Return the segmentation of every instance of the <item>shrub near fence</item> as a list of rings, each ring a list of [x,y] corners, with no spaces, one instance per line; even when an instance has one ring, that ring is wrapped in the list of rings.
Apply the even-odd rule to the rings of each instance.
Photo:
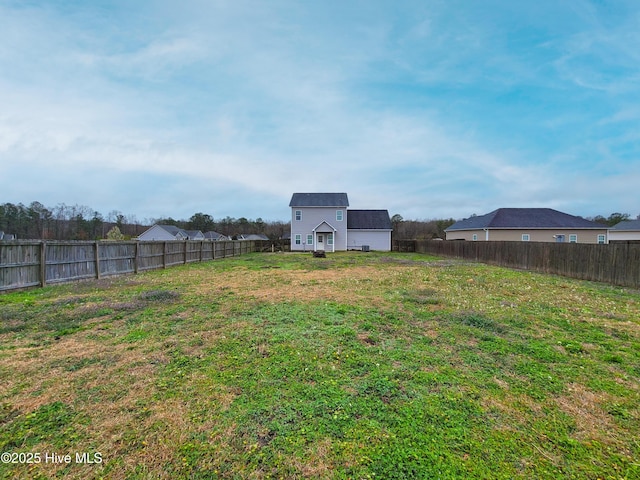
[[[507,267],[523,269],[592,281],[596,281],[636,288],[640,288],[640,245],[623,243],[619,244],[586,244],[527,242],[511,242],[493,241],[489,242],[400,240],[394,242],[394,249],[401,251],[412,251],[437,255],[455,257]]]
[[[246,241],[227,241],[223,242],[197,241],[140,242],[132,241],[75,242],[47,241],[10,241],[0,243],[0,291],[94,278],[101,278],[106,276],[132,273],[194,262],[206,261],[249,253],[256,251],[264,251],[266,242]]]

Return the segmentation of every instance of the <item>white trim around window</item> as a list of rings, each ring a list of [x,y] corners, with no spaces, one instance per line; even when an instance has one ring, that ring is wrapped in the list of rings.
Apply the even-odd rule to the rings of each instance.
[[[569,237],[569,243],[577,243],[578,239],[578,238],[577,234],[570,234]]]
[[[521,238],[523,242],[527,242],[530,241],[530,234],[522,234],[522,236]]]
[[[313,234],[307,234],[307,245],[313,245]]]
[[[294,214],[296,222],[297,221],[301,221],[302,219],[302,211],[300,210],[295,210]]]
[[[344,217],[344,211],[342,210],[336,210],[336,221],[343,221]]]
[[[477,241],[478,239],[478,235],[474,233],[472,236],[472,241]]]
[[[605,244],[606,242],[606,236],[603,234],[598,234],[597,239],[597,243],[600,244]]]
[[[295,245],[301,245],[301,234],[295,234]]]

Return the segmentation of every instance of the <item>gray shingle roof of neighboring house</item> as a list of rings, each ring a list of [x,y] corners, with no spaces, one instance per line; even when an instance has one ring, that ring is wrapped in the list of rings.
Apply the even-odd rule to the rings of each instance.
[[[187,239],[194,239],[198,237],[202,236],[202,231],[196,230],[188,231],[172,225],[157,225],[162,228],[173,236],[177,238],[179,235]]]
[[[388,210],[348,210],[347,215],[347,229],[369,229],[392,230],[392,226],[389,215]]]
[[[594,229],[607,229],[604,225],[548,208],[500,208],[485,215],[468,218],[455,223],[445,230],[446,231],[482,229],[484,228],[499,229],[538,228],[542,229],[553,228]]]
[[[166,231],[170,234],[175,237],[180,234],[181,235],[185,237],[189,237],[188,236],[187,232],[174,225],[158,225],[158,226]]]
[[[349,203],[348,198],[346,193],[294,193],[289,204],[290,207],[348,207]]]
[[[199,230],[185,230],[190,240],[191,239],[200,239],[204,238],[204,237],[203,233]]]
[[[205,233],[204,234],[205,239],[212,240],[217,240],[221,238],[222,237],[226,238],[225,236],[217,232],[213,231],[209,231]]]
[[[238,237],[238,238],[244,240],[269,240],[269,239],[266,235],[262,234],[243,234]]]
[[[633,231],[640,230],[640,219],[636,220],[629,220],[620,222],[614,226],[609,229],[615,231]]]

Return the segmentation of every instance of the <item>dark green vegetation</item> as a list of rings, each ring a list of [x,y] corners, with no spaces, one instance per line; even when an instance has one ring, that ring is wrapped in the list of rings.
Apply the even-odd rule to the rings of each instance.
[[[40,464],[0,464],[2,478],[471,478],[636,478],[640,477],[640,293],[620,288],[412,254],[344,253],[317,259],[301,254],[257,254],[126,277],[0,295],[0,451],[43,454]],[[101,454],[102,464],[44,463],[44,452]]]

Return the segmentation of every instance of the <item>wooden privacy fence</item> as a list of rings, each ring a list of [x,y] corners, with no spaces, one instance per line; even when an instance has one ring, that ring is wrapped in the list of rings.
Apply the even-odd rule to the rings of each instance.
[[[263,242],[249,241],[222,241],[218,242],[206,241],[151,241],[147,242],[129,241],[68,242],[58,241],[11,241],[0,243],[0,291],[93,278],[132,273],[184,264],[240,255],[264,249]]]
[[[636,288],[640,288],[640,245],[623,243],[617,244],[587,244],[495,241],[487,242],[447,241],[430,241],[400,240],[395,242],[394,249],[400,251],[412,251],[437,255],[463,258],[475,261],[503,266],[559,275],[585,280],[602,282]]]

